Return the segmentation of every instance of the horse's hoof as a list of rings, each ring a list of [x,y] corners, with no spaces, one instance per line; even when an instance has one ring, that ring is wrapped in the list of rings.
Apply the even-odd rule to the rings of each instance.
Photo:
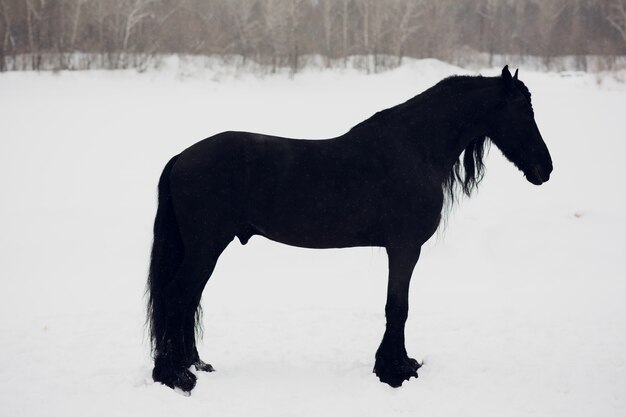
[[[401,386],[403,382],[408,380],[412,377],[418,378],[417,370],[422,366],[414,359],[406,357],[399,360],[394,360],[390,361],[382,358],[377,358],[373,372],[377,375],[380,381],[389,385],[392,387],[397,388]]]
[[[196,370],[206,372],[214,372],[215,370],[212,366],[212,365],[206,363],[200,359],[199,359],[193,364]]]
[[[416,371],[423,365],[418,362],[418,361],[412,358],[407,358],[412,368]]]
[[[178,388],[185,392],[190,392],[195,387],[197,378],[189,369],[166,370],[162,368],[155,367],[152,374],[154,382],[159,382],[173,389]]]

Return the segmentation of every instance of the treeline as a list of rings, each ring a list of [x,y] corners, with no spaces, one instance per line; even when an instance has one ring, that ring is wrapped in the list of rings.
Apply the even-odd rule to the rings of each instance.
[[[492,56],[500,54],[543,57],[601,55],[626,55],[626,0],[0,0],[0,70],[39,69],[46,68],[67,69],[140,67],[153,57],[165,54],[183,54],[240,57],[243,61],[252,60],[273,68],[288,67],[295,72],[305,64],[303,57],[317,55],[329,66],[355,56],[368,56],[368,70],[397,64],[405,57],[433,57],[454,61],[458,54],[480,52]]]

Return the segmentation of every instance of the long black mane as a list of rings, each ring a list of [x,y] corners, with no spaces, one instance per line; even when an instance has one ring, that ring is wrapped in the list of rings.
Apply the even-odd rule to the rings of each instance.
[[[485,170],[484,159],[489,149],[490,141],[488,137],[482,136],[475,139],[469,143],[452,167],[442,183],[442,187],[446,198],[446,206],[449,210],[461,196],[465,195],[469,197],[483,179]],[[431,89],[437,91],[459,84],[473,83],[478,80],[483,81],[483,76],[452,76],[441,81]]]
[[[457,161],[455,162],[442,184],[447,203],[446,207],[451,208],[461,195],[465,195],[469,197],[483,179],[485,167],[484,162],[484,158],[489,148],[490,142],[489,138],[485,136],[476,139],[467,146]]]

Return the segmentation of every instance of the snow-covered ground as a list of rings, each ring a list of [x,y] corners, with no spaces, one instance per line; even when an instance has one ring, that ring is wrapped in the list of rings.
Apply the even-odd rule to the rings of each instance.
[[[411,355],[424,363],[420,376],[396,390],[380,383],[372,373],[373,358],[384,328],[386,253],[381,249],[308,250],[283,246],[255,236],[245,247],[234,241],[221,258],[204,295],[205,336],[199,352],[219,371],[200,375],[196,389],[189,398],[150,381],[151,363],[144,327],[144,291],[158,176],[168,158],[200,139],[229,128],[308,138],[337,136],[376,111],[404,101],[445,77],[467,71],[427,59],[382,74],[368,75],[350,70],[269,76],[229,75],[218,69],[189,72],[169,68],[152,72],[0,73],[0,416],[312,416],[626,416],[626,112],[626,87],[607,76],[519,72],[531,90],[538,124],[552,153],[555,169],[551,181],[540,187],[533,186],[492,147],[483,184],[474,198],[463,201],[450,217],[449,224],[426,245],[413,277],[406,346]],[[484,75],[497,75],[499,69],[487,69]]]

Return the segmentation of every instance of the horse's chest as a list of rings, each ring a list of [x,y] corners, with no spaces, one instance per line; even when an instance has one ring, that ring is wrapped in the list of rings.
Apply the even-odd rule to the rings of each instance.
[[[440,186],[432,185],[422,182],[408,182],[404,183],[400,181],[390,185],[386,191],[383,208],[383,222],[389,238],[401,237],[405,239],[414,239],[420,241],[425,241],[435,232],[440,222],[443,203],[443,193]]]

